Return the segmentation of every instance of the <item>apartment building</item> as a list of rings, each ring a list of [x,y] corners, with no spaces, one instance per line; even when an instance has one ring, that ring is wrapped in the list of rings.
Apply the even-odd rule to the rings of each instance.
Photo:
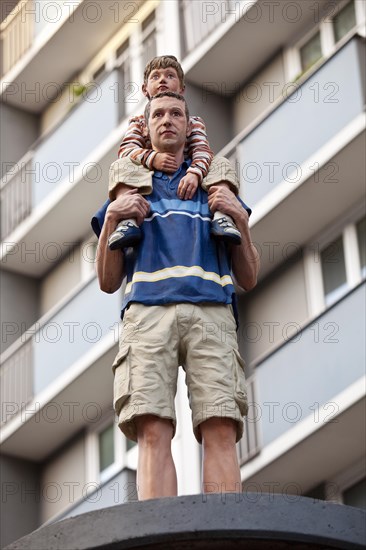
[[[365,189],[365,4],[364,0],[329,1],[136,0],[132,2],[105,0],[11,0],[2,4],[1,43],[1,333],[1,423],[2,546],[44,524],[88,511],[136,499],[136,447],[119,433],[112,407],[112,362],[117,351],[119,315],[122,291],[109,296],[100,292],[94,269],[96,242],[89,220],[106,198],[109,165],[114,160],[130,116],[142,113],[144,102],[140,89],[144,65],[152,56],[170,53],[181,59],[186,75],[186,95],[192,113],[204,117],[212,149],[234,162],[241,182],[241,195],[252,208],[251,231],[261,257],[260,283],[250,293],[239,292],[239,342],[246,362],[250,405],[243,439],[238,446],[244,493],[252,498],[261,493],[279,493],[293,502],[301,495],[365,507]],[[200,449],[192,435],[184,381],[180,377],[177,396],[178,428],[173,446],[181,495],[201,492]]]

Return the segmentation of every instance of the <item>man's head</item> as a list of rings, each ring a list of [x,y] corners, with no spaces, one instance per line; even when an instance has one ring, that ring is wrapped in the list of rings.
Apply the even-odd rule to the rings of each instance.
[[[187,104],[183,96],[174,92],[166,91],[158,94],[150,99],[145,109],[145,118],[152,144],[155,150],[162,152],[171,152],[175,153],[181,150],[183,151],[186,138],[189,134],[191,130],[189,119],[189,113]]]
[[[149,98],[165,91],[172,91],[180,94],[184,92],[185,87],[184,82],[184,73],[182,68],[175,56],[170,55],[154,57],[146,66],[144,72],[144,82],[142,86],[142,90],[145,96]]]

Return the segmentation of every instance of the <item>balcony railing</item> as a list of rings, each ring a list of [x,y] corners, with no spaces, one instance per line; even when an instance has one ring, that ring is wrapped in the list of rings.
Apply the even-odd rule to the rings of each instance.
[[[120,309],[120,297],[119,293],[109,296],[100,292],[97,280],[94,275],[92,279],[80,289],[49,318],[41,320],[28,330],[13,346],[13,352],[10,348],[3,353],[1,372],[2,401],[6,414],[2,421],[8,421],[32,400],[37,395],[84,355],[106,335],[112,331],[115,335],[115,341],[118,342],[118,321]]]
[[[301,83],[290,83],[284,87],[282,98],[276,101],[261,118],[256,120],[221,151],[224,156],[236,161],[236,166],[245,189],[245,201],[252,207],[282,183],[290,186],[301,180],[303,169],[315,173],[320,169],[316,159],[316,153],[358,116],[363,113],[365,108],[364,81],[366,72],[363,61],[365,43],[357,35],[326,61],[307,79]],[[337,166],[330,164],[326,176],[326,181],[335,181],[337,177]]]
[[[233,0],[218,0],[214,2],[204,2],[201,0],[184,0],[181,4],[182,16],[182,27],[184,43],[184,55],[188,54],[215,30],[225,19],[235,1]]]
[[[29,152],[2,180],[0,193],[1,209],[1,240],[3,240],[26,218],[30,215],[32,208],[32,165],[33,153]]]
[[[27,405],[31,400],[33,396],[33,352],[31,340],[27,340],[17,353],[11,356],[2,364],[0,372],[0,381],[1,403],[4,408],[1,423],[5,422],[9,418],[16,412]]]
[[[260,448],[258,423],[255,419],[255,414],[252,414],[252,409],[255,409],[257,405],[255,387],[255,376],[251,376],[247,381],[247,395],[249,411],[247,416],[244,419],[244,433],[242,438],[237,445],[237,451],[240,465],[244,464],[260,452]]]
[[[30,215],[33,209],[57,187],[62,184],[75,182],[77,172],[81,170],[84,177],[94,181],[95,174],[90,175],[89,170],[99,171],[95,161],[84,165],[84,161],[118,125],[124,113],[124,98],[120,98],[123,88],[123,74],[121,70],[116,70],[111,73],[100,83],[89,87],[89,92],[71,111],[61,124],[35,146],[33,151],[29,153],[11,170],[3,178],[1,188],[1,236],[2,240],[12,232],[26,217]],[[71,96],[71,101],[78,101]]]
[[[2,71],[1,76],[7,73],[32,45],[34,34],[34,16],[30,13],[34,11],[34,0],[21,0],[15,7],[6,19],[1,23],[0,28],[2,47]]]
[[[363,336],[365,332],[365,296],[366,284],[362,283],[337,303],[309,324],[267,357],[256,362],[255,374],[257,391],[256,396],[256,410],[253,414],[261,423],[261,445],[267,445],[305,418],[312,418],[315,425],[319,424],[323,414],[328,422],[338,422],[337,417],[339,406],[335,398],[365,375],[365,349]]]

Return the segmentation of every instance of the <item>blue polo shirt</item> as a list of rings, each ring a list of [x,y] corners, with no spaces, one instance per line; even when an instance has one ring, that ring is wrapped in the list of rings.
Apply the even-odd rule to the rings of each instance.
[[[138,302],[148,305],[156,305],[181,302],[199,303],[204,302],[230,304],[235,305],[234,287],[231,275],[231,261],[228,247],[212,238],[210,234],[210,226],[212,218],[208,205],[208,194],[199,186],[192,200],[181,200],[177,194],[178,185],[191,161],[184,161],[178,170],[171,176],[156,170],[153,177],[153,192],[145,197],[150,202],[150,210],[141,227],[143,237],[138,247],[125,250],[125,268],[127,276],[127,282],[122,304],[121,316],[131,302]],[[92,226],[95,232],[99,236],[109,202],[108,200],[92,219]],[[250,215],[251,210],[238,198]]]

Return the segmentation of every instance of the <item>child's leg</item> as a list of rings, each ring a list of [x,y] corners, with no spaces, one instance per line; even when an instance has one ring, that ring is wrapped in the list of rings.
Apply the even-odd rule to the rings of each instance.
[[[152,190],[152,173],[142,166],[134,163],[128,158],[122,158],[114,162],[111,166],[109,174],[109,196],[112,201],[122,195],[129,189],[136,188],[143,194],[149,194]],[[135,219],[130,219],[122,220],[117,226],[114,232],[109,236],[108,243],[110,249],[113,250],[137,245],[141,239],[141,231]]]
[[[108,239],[108,247],[112,250],[129,247],[130,246],[135,246],[141,241],[141,231],[137,224],[136,219],[130,218],[131,219],[126,219],[119,222],[115,230],[110,235]],[[132,187],[120,182],[115,189],[115,198],[118,198],[128,191]]]
[[[207,175],[202,182],[202,188],[207,191],[211,185],[225,185],[230,188],[230,190],[236,194],[238,194],[239,188],[239,181],[235,172],[230,162],[225,157],[214,157]],[[219,211],[216,211],[213,216],[211,228],[211,235],[215,238],[231,244],[241,244],[241,235],[233,220],[230,216]]]

